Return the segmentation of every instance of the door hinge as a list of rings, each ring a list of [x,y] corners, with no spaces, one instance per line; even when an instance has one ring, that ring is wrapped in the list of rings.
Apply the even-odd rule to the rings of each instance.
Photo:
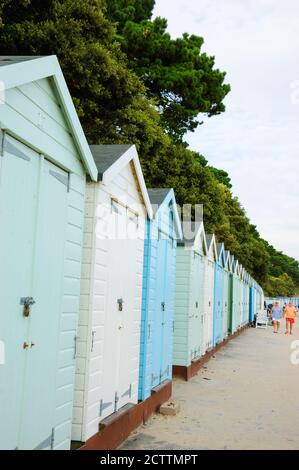
[[[111,403],[113,402],[106,402],[105,404],[101,398],[99,412],[99,416],[101,417],[104,410],[113,404]]]
[[[194,358],[193,356],[194,359],[200,357],[200,346],[199,348],[194,350]]]
[[[4,155],[5,139],[5,131],[1,131],[2,136],[1,141],[1,157],[5,156]]]
[[[61,183],[67,187],[67,191],[69,192],[70,178],[68,173],[66,177],[65,175],[60,173],[53,170],[49,170],[49,174],[55,178]]]
[[[131,383],[127,391],[125,391],[121,396],[123,399],[125,396],[129,396],[129,398],[131,398],[132,392],[132,385]]]
[[[3,135],[2,144],[2,156],[4,155],[4,151],[5,151],[19,158],[29,162],[31,161],[30,157],[28,156],[20,150],[14,145],[6,138]]]
[[[150,339],[151,333],[151,326],[152,325],[148,324],[148,339]]]
[[[55,431],[55,428],[52,428],[51,437],[51,443],[50,447],[52,451],[54,448]]]
[[[153,383],[159,378],[158,374],[156,377],[152,372],[151,377],[151,385],[155,384]]]
[[[52,428],[51,435],[43,441],[37,446],[32,450],[42,450],[50,446],[50,449],[53,450],[54,448],[55,430],[55,428]]]
[[[119,399],[117,392],[115,392],[114,405],[114,412],[118,411],[117,410]]]
[[[161,370],[160,373],[160,381],[161,383],[162,379],[166,373],[168,376],[169,372],[169,364],[166,369],[162,372]]]
[[[76,357],[77,349],[77,335],[75,335],[74,338],[74,350],[73,359],[77,358]]]
[[[94,342],[96,331],[92,331],[92,335],[91,346],[91,352],[93,352],[94,346]]]

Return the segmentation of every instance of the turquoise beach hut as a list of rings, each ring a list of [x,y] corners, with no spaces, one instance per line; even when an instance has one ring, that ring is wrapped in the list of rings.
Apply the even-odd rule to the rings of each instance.
[[[232,305],[232,333],[235,333],[238,329],[240,325],[240,314],[241,306],[240,302],[241,288],[241,283],[239,275],[239,265],[238,261],[233,256],[232,263],[232,293],[233,291],[232,300],[233,300]]]
[[[151,390],[172,377],[172,365],[175,298],[176,256],[177,239],[182,239],[182,230],[173,189],[157,189],[147,189],[152,206],[154,216],[152,220],[147,219],[144,253],[143,289],[142,298],[141,339],[139,381],[139,400],[143,400],[151,396]]]
[[[254,320],[254,316],[256,312],[255,309],[255,294],[254,281],[251,276],[249,279],[249,322],[253,322]]]
[[[0,110],[1,135],[0,180],[0,276],[1,293],[0,328],[0,342],[5,346],[5,363],[0,365],[0,448],[5,449],[70,449],[70,444],[76,349],[76,336],[79,308],[83,222],[86,176],[95,181],[97,177],[97,170],[56,57],[0,57],[0,78],[5,88]]]
[[[225,263],[223,271],[223,294],[222,298],[223,310],[222,335],[223,339],[227,337],[231,332],[231,321],[232,299],[232,287],[230,267],[230,252],[225,250]]]
[[[188,377],[187,369],[191,366],[192,362],[197,361],[206,351],[204,333],[204,325],[208,323],[207,311],[205,309],[204,298],[206,259],[208,251],[203,223],[184,222],[183,225],[183,239],[178,242],[176,265],[176,295],[175,312],[174,335],[174,348],[173,361],[175,374]]]
[[[217,259],[215,263],[215,268],[214,275],[215,273],[214,284],[214,292],[213,325],[213,344],[214,346],[218,344],[222,341],[223,337],[223,287],[224,270],[226,262],[225,255],[225,249],[223,243],[217,243]]]
[[[242,325],[244,325],[248,324],[249,320],[249,301],[250,297],[249,288],[249,276],[247,272],[245,270],[243,278],[243,314]]]
[[[213,348],[214,330],[213,324],[214,320],[214,295],[215,273],[215,267],[217,260],[217,246],[215,236],[214,234],[206,234],[207,254],[205,257],[205,269],[204,292],[204,309],[205,313],[204,334],[204,347],[205,353]]]

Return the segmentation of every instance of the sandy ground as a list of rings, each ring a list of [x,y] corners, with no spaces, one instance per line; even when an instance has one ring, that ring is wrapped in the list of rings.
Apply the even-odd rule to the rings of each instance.
[[[146,424],[133,433],[121,447],[122,450],[136,449],[151,450],[184,449],[198,450],[207,449],[299,449],[299,365],[293,365],[290,359],[292,342],[299,339],[299,319],[297,323],[293,335],[284,335],[284,327],[279,334],[274,334],[271,326],[267,330],[250,328],[221,350],[209,362],[194,378],[187,383],[176,379],[173,385],[173,399],[180,403],[180,410],[176,417],[167,417],[157,414]]]

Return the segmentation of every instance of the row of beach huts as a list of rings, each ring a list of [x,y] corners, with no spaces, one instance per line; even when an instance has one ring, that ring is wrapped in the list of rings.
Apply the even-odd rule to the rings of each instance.
[[[0,57],[0,80],[3,85],[0,107],[0,274],[1,298],[0,321],[0,449],[70,449],[71,445],[85,449],[114,449],[134,429],[170,398],[173,373],[188,380],[219,347],[249,324],[264,304],[263,290],[216,237],[205,232],[203,221],[181,220],[172,189],[151,189],[146,186],[135,145],[88,145],[56,57]]]

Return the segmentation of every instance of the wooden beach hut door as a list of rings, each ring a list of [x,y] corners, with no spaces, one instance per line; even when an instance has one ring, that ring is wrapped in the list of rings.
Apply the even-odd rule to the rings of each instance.
[[[111,232],[109,238],[104,241],[103,246],[107,254],[108,271],[106,304],[105,309],[105,319],[103,332],[104,336],[103,358],[102,394],[100,404],[100,418],[103,419],[118,410],[129,402],[132,395],[132,384],[130,378],[134,360],[133,355],[134,347],[132,343],[134,336],[134,295],[136,283],[136,272],[138,240],[128,236],[131,231],[131,218],[137,217],[130,210],[112,199],[111,204],[111,214],[109,218],[109,224],[111,224]]]
[[[232,335],[233,331],[233,316],[234,308],[233,289],[233,274],[229,273],[228,274],[228,295],[227,302],[228,306],[227,321],[227,333]]]
[[[213,338],[213,313],[214,281],[214,266],[212,261],[206,259],[205,272],[205,279],[204,284],[205,296],[205,318],[204,335],[205,339],[204,344],[204,350],[207,351],[212,346]]]
[[[252,322],[253,322],[254,318],[254,289],[255,288],[251,287],[249,289],[249,321]]]
[[[202,335],[202,324],[201,305],[200,298],[201,290],[200,292],[201,272],[201,258],[200,254],[194,251],[191,255],[191,284],[190,299],[189,322],[189,345],[190,361],[200,356],[201,351]]]
[[[167,372],[168,363],[166,366],[165,351],[165,345],[164,343],[167,331],[167,314],[169,307],[166,296],[167,270],[167,264],[168,238],[166,234],[159,230],[158,232],[157,253],[156,287],[156,299],[153,326],[153,363],[151,381],[151,387],[153,388],[160,384]]]
[[[1,161],[0,186],[0,225],[7,228],[0,231],[0,247],[1,252],[0,275],[1,284],[6,286],[2,293],[1,324],[1,335],[5,341],[6,351],[5,365],[0,367],[0,401],[1,423],[6,426],[3,433],[1,429],[1,444],[4,448],[37,449],[51,448],[54,436],[52,426],[55,395],[55,379],[57,363],[59,324],[62,302],[62,294],[67,198],[68,176],[64,171],[48,162],[35,152],[7,136]],[[24,297],[29,297],[29,303],[34,302],[29,311],[25,309]]]
[[[223,308],[222,329],[222,338],[226,337],[228,333],[228,316],[229,304],[228,300],[229,296],[229,275],[228,273],[224,268],[223,273],[223,282],[222,303]]]
[[[39,196],[38,222],[36,232],[34,274],[33,284],[35,304],[32,309],[28,339],[27,362],[25,376],[23,399],[24,406],[22,416],[20,436],[20,448],[27,449],[37,448],[43,449],[52,447],[55,436],[55,431],[51,426],[55,404],[56,393],[55,392],[59,342],[59,335],[63,294],[64,254],[66,234],[68,177],[67,173],[48,162],[44,160],[43,164]]]
[[[222,323],[223,319],[222,312],[222,298],[223,280],[222,267],[217,263],[215,263],[215,270],[214,293],[214,309],[213,313],[214,317],[213,326],[213,346],[220,342],[221,338],[222,330]]]
[[[174,308],[174,302],[173,283],[170,278],[174,275],[173,271],[174,259],[176,248],[174,239],[168,236],[165,241],[166,248],[165,246],[166,255],[165,253],[164,278],[164,298],[165,305],[164,310],[162,309],[163,322],[162,337],[162,348],[160,370],[160,383],[168,379],[172,376],[172,360],[173,338],[174,320],[173,316]]]
[[[236,275],[232,273],[232,333],[233,333],[237,330],[238,326],[238,312],[239,308],[238,289],[238,279]]]

